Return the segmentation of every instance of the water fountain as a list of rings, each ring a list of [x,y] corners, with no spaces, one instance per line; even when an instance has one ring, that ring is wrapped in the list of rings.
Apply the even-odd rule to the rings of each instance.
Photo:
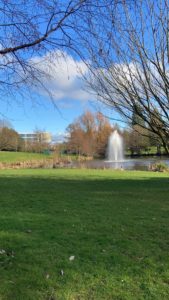
[[[150,165],[156,162],[156,158],[138,158],[134,159],[129,157],[126,160],[124,156],[123,138],[118,132],[116,129],[109,137],[107,153],[107,160],[96,159],[87,161],[83,163],[84,167],[90,168],[93,169],[108,169],[129,170],[148,170]],[[169,166],[169,159],[165,160]],[[76,167],[78,167],[78,165],[76,162]]]
[[[108,145],[108,161],[110,161],[119,162],[124,161],[123,141],[123,139],[121,135],[119,134],[117,130],[116,130],[110,135]]]

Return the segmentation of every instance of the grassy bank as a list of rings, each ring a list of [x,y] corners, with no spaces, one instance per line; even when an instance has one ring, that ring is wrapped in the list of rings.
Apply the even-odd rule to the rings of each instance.
[[[1,273],[0,288],[0,299],[25,300],[55,299],[64,300],[89,300],[116,299],[114,300],[140,299],[157,300],[168,299],[169,291],[169,258],[168,254],[169,244],[168,238],[169,234],[169,179],[167,173],[136,172],[126,172],[101,170],[0,170],[0,269]],[[72,260],[68,259],[72,256]]]
[[[11,163],[27,161],[32,160],[38,160],[43,159],[50,158],[50,156],[45,154],[37,153],[19,152],[18,152],[0,151],[0,163]]]

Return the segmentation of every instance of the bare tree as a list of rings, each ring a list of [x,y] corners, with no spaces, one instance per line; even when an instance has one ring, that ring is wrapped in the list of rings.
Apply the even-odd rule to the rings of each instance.
[[[73,51],[75,55],[85,59],[85,52],[81,44],[80,39],[84,33],[86,37],[90,31],[90,24],[95,22],[103,12],[105,7],[117,0],[64,0],[20,0],[14,1],[0,0],[0,88],[0,95],[2,100],[7,94],[14,95],[16,91],[25,96],[25,91],[26,87],[34,86],[39,85],[45,89],[42,79],[46,74],[45,70],[39,69],[37,65],[34,61],[35,56],[41,56],[52,52],[52,50],[62,50]],[[53,59],[52,55],[47,58]]]
[[[132,120],[133,112],[137,114],[143,120],[142,127],[144,127],[159,137],[167,153],[169,153],[169,7],[168,0],[139,0],[126,6],[126,0],[116,6],[115,11],[107,7],[106,13],[107,19],[102,21],[102,34],[93,33],[93,40],[90,44],[86,39],[86,48],[90,54],[91,64],[91,75],[90,80],[86,78],[99,99],[118,112],[121,119],[131,124]]]
[[[10,121],[6,119],[0,119],[0,129],[5,127],[8,128],[12,128],[13,127]]]

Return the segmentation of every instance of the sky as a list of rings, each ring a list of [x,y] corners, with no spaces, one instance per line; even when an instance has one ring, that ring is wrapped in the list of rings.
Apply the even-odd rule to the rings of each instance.
[[[32,86],[31,91],[32,99],[17,99],[20,101],[11,100],[9,106],[9,101],[3,101],[1,104],[1,111],[2,117],[10,121],[16,131],[20,133],[26,133],[35,131],[37,129],[49,132],[55,136],[64,134],[69,124],[71,123],[83,113],[88,110],[93,111],[101,111],[106,115],[111,115],[111,111],[99,103],[95,97],[87,88],[83,79],[83,75],[86,75],[88,71],[85,63],[79,60],[77,61],[70,55],[64,52],[57,50],[49,54],[49,53],[42,57],[33,57],[33,64],[36,64],[38,69],[47,72],[48,76],[43,77],[42,82],[52,94],[53,99],[52,101],[46,92],[40,88],[36,88]]]
[[[35,56],[31,57],[32,53],[23,52],[23,58],[42,72],[46,72],[48,76],[42,76],[40,80],[46,88],[52,95],[53,104],[46,92],[40,87],[30,86],[30,99],[26,96],[21,98],[19,94],[15,97],[17,101],[11,97],[7,99],[1,99],[0,118],[8,119],[18,133],[25,133],[32,132],[38,129],[50,132],[54,135],[58,135],[63,134],[68,126],[72,122],[87,110],[96,111],[101,111],[104,115],[116,118],[119,118],[115,113],[99,103],[95,97],[88,89],[85,85],[83,78],[84,74],[87,78],[88,72],[86,64],[78,58],[76,52],[73,52],[73,57],[64,50],[69,48],[60,47],[61,50],[50,50],[54,47],[49,46],[45,48],[51,51],[42,55],[43,51],[33,52],[33,55],[37,53],[41,53],[41,56]],[[79,47],[83,47],[81,50],[85,51],[85,47],[82,46],[80,40],[77,39],[75,31],[68,30],[68,33],[75,34],[75,38],[78,42],[76,49]],[[40,22],[40,31],[44,32],[47,25]],[[9,37],[5,43],[9,48],[8,39],[11,44],[11,39]],[[103,24],[107,26],[107,19],[103,18]],[[80,19],[78,24],[82,25],[86,18],[84,18],[84,21]],[[60,1],[59,3],[64,5],[68,1]],[[95,12],[93,21],[99,21],[97,15],[95,20]],[[82,29],[87,27],[83,26],[80,30],[80,34],[83,33]],[[97,28],[101,34],[101,39],[103,33],[99,30],[101,25]],[[96,41],[92,38],[92,42],[95,46]],[[24,72],[22,68],[21,79]],[[17,70],[20,76],[20,69]],[[38,102],[33,99],[38,98]],[[58,40],[59,42],[60,35],[58,35]],[[10,27],[7,27],[10,33]],[[12,57],[12,61],[16,59]],[[31,17],[32,12],[31,10],[30,15]],[[84,37],[87,38],[88,34]],[[9,60],[11,59],[9,54]]]
[[[29,57],[24,51],[23,58],[26,54],[26,59],[40,70],[48,75],[40,79],[43,84],[52,95],[53,99],[53,104],[51,101],[46,92],[39,87],[30,86],[30,91],[31,97],[23,99],[18,95],[16,95],[17,101],[12,98],[5,99],[5,97],[1,99],[0,119],[6,119],[10,121],[17,132],[21,133],[32,132],[38,129],[47,131],[52,133],[52,135],[58,135],[63,134],[70,123],[71,123],[83,113],[87,110],[96,110],[100,111],[105,115],[111,118],[118,118],[117,114],[107,108],[102,106],[92,94],[87,89],[83,80],[83,74],[87,77],[88,71],[85,63],[76,57],[75,55],[74,58],[64,50],[66,48],[61,47],[62,50],[53,50],[43,55],[40,50],[41,56],[35,56],[30,59],[32,52]],[[107,24],[107,19],[103,17],[103,25]],[[9,47],[8,40],[11,42],[10,34],[6,45]],[[77,47],[82,47],[79,39]],[[63,4],[67,3],[67,1],[59,1]],[[101,35],[101,39],[104,31],[100,30]],[[89,41],[95,44],[94,39]],[[124,50],[127,44],[123,43]],[[120,65],[123,69],[123,65],[120,60]],[[54,49],[49,47],[44,49]],[[38,98],[38,103],[37,101],[33,98]],[[119,124],[124,126],[124,122]],[[39,28],[43,31],[45,28]],[[98,29],[96,25],[96,33]],[[3,72],[2,74],[2,81],[3,79]],[[151,41],[149,38],[149,44]],[[39,52],[33,52],[34,54]]]

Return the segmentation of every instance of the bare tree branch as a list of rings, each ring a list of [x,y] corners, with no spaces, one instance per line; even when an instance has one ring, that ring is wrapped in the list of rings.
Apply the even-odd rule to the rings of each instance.
[[[97,30],[93,34],[93,42],[89,43],[86,38],[85,44],[90,56],[91,63],[90,67],[91,73],[90,79],[86,78],[90,86],[97,94],[100,100],[109,105],[121,115],[121,117],[131,123],[133,113],[137,112],[139,116],[143,121],[142,125],[145,129],[150,131],[160,138],[161,142],[169,154],[169,85],[168,42],[168,20],[169,12],[168,1],[162,0],[152,1],[154,0],[140,0],[128,6],[125,1],[116,7],[116,16],[112,24],[112,10],[107,9],[106,14],[107,17],[106,22],[102,21],[102,34],[99,34]],[[123,16],[119,22],[118,15]],[[137,111],[137,107],[141,107],[141,111]]]

